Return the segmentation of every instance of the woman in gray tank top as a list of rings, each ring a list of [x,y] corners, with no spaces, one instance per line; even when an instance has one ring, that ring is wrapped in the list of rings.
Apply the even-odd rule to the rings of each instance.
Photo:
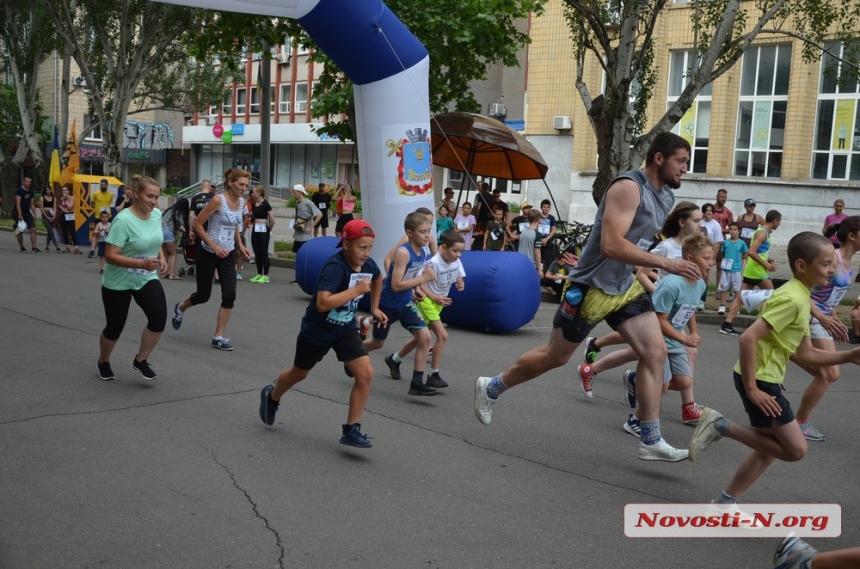
[[[224,192],[213,197],[194,221],[194,231],[201,239],[201,247],[195,260],[197,283],[197,291],[181,302],[175,305],[172,321],[174,329],[179,330],[186,310],[192,306],[206,303],[211,295],[214,275],[217,269],[220,282],[222,297],[216,323],[215,334],[210,344],[214,348],[227,351],[234,349],[228,339],[223,336],[233,308],[236,297],[236,262],[233,253],[235,248],[248,259],[252,255],[241,242],[240,235],[245,207],[244,199],[250,180],[250,173],[244,170],[230,169],[225,172]],[[208,220],[208,228],[204,229],[204,225]]]

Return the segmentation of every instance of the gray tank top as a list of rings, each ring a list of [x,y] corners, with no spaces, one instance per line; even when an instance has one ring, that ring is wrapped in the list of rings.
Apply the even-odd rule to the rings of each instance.
[[[207,233],[214,243],[220,247],[232,252],[235,247],[235,229],[237,226],[241,227],[245,205],[243,197],[239,197],[239,208],[235,211],[230,209],[225,196],[221,195],[221,208],[209,218],[208,223]],[[205,242],[202,243],[203,248],[209,252],[213,252]]]
[[[570,280],[599,289],[609,295],[617,296],[627,291],[633,283],[634,278],[632,265],[602,256],[600,248],[602,224],[606,199],[605,194],[596,214],[593,228],[578,264],[570,272]],[[607,193],[615,182],[625,177],[636,182],[640,190],[640,203],[625,239],[647,251],[653,242],[653,237],[661,228],[667,215],[674,205],[675,197],[671,189],[665,186],[660,190],[655,189],[641,170],[632,170],[622,174],[611,183]]]

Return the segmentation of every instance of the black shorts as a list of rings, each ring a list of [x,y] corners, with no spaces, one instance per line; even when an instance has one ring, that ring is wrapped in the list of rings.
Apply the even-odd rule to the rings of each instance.
[[[745,277],[743,277],[742,280],[743,283],[748,285],[752,287],[758,286],[765,280],[771,280],[769,279],[756,279]]]
[[[344,225],[355,218],[352,213],[344,213],[338,217],[336,224],[335,231],[338,234],[342,233]]]
[[[319,223],[317,227],[324,228],[328,228],[329,226],[328,210],[321,210],[323,214],[320,219]]]
[[[614,331],[624,322],[637,316],[654,310],[650,295],[636,280],[623,295],[614,296],[606,294],[601,290],[577,283],[571,282],[568,292],[562,295],[562,302],[553,319],[553,328],[561,328],[566,341],[577,344],[581,343],[600,321],[605,321]],[[579,289],[583,299],[578,306],[570,306],[565,299],[573,288]]]
[[[35,220],[33,216],[31,215],[25,215],[21,218],[26,224],[28,229],[33,229],[36,227],[35,224]]]
[[[741,375],[733,370],[733,377],[736,389],[740,395],[745,409],[749,417],[751,426],[755,428],[767,428],[773,426],[773,421],[775,420],[784,425],[795,420],[795,416],[788,400],[784,397],[781,384],[777,384],[756,380],[756,386],[761,390],[769,395],[774,396],[782,411],[780,415],[776,417],[770,417],[765,415],[760,408],[753,403],[747,396]]]
[[[105,257],[105,252],[106,242],[98,242],[98,247],[97,245],[98,252],[99,253],[97,253],[99,257]]]
[[[368,355],[357,329],[351,329],[343,334],[334,344],[322,346],[308,343],[304,340],[301,334],[297,337],[293,367],[304,370],[310,370],[327,354],[329,350],[334,349],[337,359],[342,362],[348,362]]]

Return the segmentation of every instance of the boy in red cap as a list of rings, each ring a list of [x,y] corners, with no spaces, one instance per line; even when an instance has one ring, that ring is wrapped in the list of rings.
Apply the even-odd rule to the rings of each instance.
[[[341,444],[361,448],[370,448],[372,444],[365,434],[361,433],[361,417],[369,394],[374,371],[369,357],[360,337],[354,317],[360,298],[371,293],[371,312],[377,326],[386,326],[388,317],[378,309],[382,283],[380,269],[370,256],[375,235],[371,226],[362,220],[352,220],[344,226],[340,246],[344,248],[329,258],[321,270],[312,299],[303,318],[297,339],[293,366],[281,372],[275,385],[268,385],[262,389],[259,413],[263,422],[272,426],[282,396],[291,388],[307,377],[311,369],[332,349],[354,376],[354,384],[350,397],[347,421],[342,427]]]

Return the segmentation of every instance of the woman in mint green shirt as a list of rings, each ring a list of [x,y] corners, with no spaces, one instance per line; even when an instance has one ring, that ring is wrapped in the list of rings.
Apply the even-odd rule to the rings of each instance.
[[[139,350],[132,363],[132,369],[140,373],[145,380],[154,380],[157,376],[148,362],[148,358],[158,342],[166,325],[167,313],[166,298],[158,275],[166,275],[167,263],[161,248],[162,243],[161,212],[156,208],[161,188],[153,178],[135,175],[130,190],[134,202],[115,216],[106,243],[105,252],[106,264],[102,278],[102,297],[107,323],[100,337],[100,354],[98,362],[99,377],[103,380],[114,380],[115,376],[110,365],[110,356],[123,330],[132,298],[141,308],[147,318],[147,325],[142,334]]]

